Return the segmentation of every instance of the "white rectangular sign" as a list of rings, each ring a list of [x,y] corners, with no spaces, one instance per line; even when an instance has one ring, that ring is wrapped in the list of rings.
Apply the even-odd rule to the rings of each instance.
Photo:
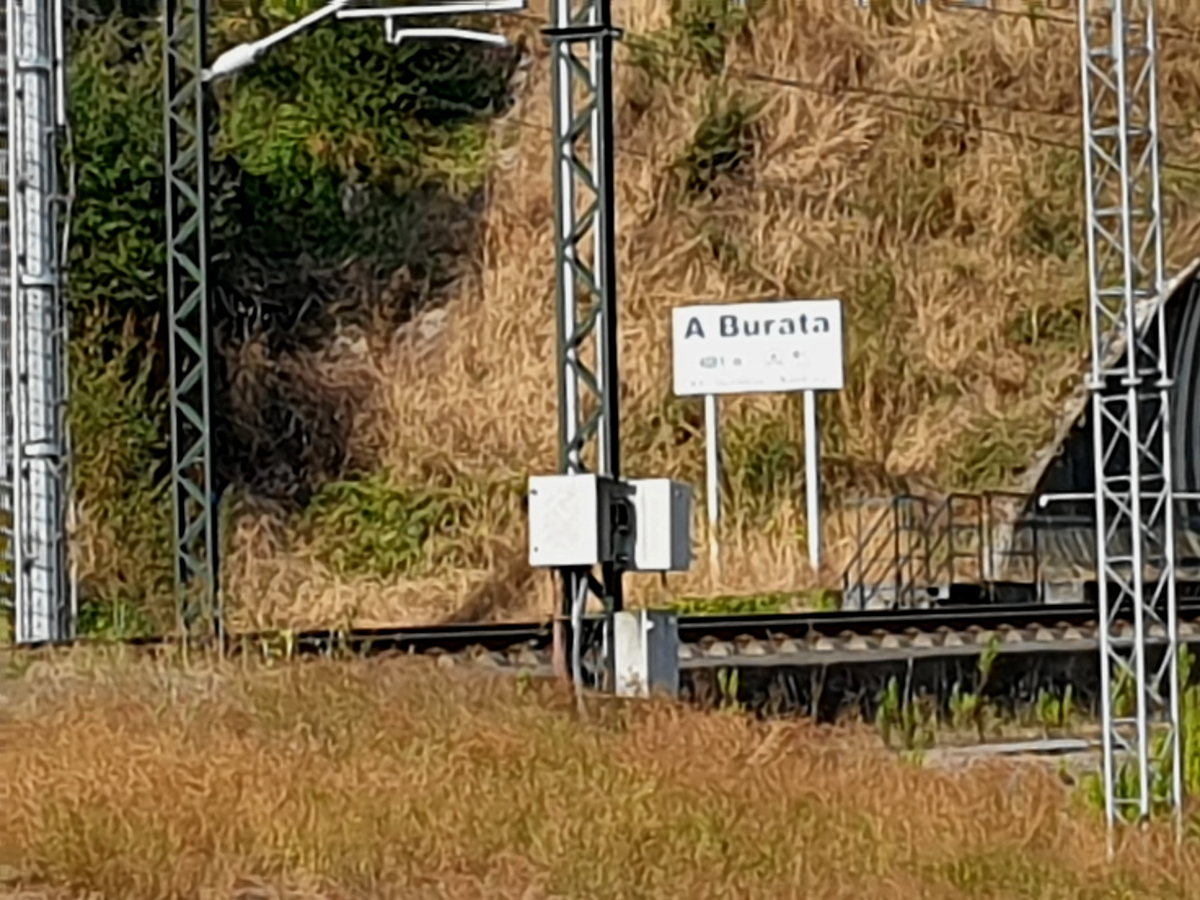
[[[845,381],[843,316],[841,300],[780,300],[765,302],[686,306],[673,309],[673,370],[675,395],[693,395],[842,390]]]

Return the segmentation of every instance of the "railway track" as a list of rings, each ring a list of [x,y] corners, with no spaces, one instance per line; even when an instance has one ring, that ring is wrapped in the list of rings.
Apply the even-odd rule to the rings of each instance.
[[[680,617],[679,622],[679,661],[682,670],[758,667],[812,667],[865,664],[912,659],[936,659],[978,655],[991,646],[999,654],[1049,654],[1072,653],[1098,649],[1099,626],[1094,605],[1022,605],[896,610],[881,612],[829,612]],[[537,673],[551,668],[552,625],[546,621],[344,631],[315,631],[291,634],[261,634],[230,637],[233,652],[256,653],[265,648],[300,656],[346,653],[354,655],[402,654],[436,656],[443,665],[469,664]],[[1200,644],[1200,601],[1189,600],[1180,604],[1180,638],[1186,644]],[[1121,622],[1117,634],[1132,637],[1133,623]],[[162,641],[140,641],[148,646]]]
[[[1099,625],[1094,603],[1049,605],[1025,602],[916,609],[679,617],[680,696],[705,707],[728,702],[729,682],[722,682],[722,673],[739,672],[734,693],[744,708],[765,715],[801,713],[831,723],[850,713],[871,721],[887,688],[898,679],[907,695],[923,694],[944,708],[957,688],[984,691],[976,661],[987,649],[998,656],[985,679],[988,700],[1013,709],[1039,701],[1044,688],[1059,695],[1069,684],[1076,707],[1093,711],[1099,695],[1098,658]],[[288,658],[321,657],[423,656],[436,659],[438,665],[541,677],[553,674],[551,621],[226,635],[226,653],[231,656]],[[1180,636],[1185,645],[1200,646],[1200,598],[1180,598]],[[589,633],[584,665],[589,683],[602,677],[598,616],[584,621]],[[178,651],[178,638],[151,637],[125,641],[125,645],[152,654]],[[1132,637],[1132,623],[1122,622],[1117,630]],[[104,643],[77,639],[70,647]],[[26,655],[37,648],[19,648],[8,653]]]

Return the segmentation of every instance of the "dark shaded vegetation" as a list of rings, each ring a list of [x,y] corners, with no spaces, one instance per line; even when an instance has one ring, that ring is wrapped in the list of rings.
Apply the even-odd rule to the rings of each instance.
[[[379,23],[325,25],[276,48],[253,68],[216,88],[219,113],[209,197],[213,215],[215,343],[219,349],[217,447],[219,481],[244,495],[261,496],[300,509],[325,482],[345,476],[356,462],[348,455],[346,409],[360,397],[285,376],[301,354],[319,352],[339,330],[352,326],[394,329],[423,307],[437,302],[475,253],[486,157],[486,122],[506,101],[513,54],[444,43],[386,44]],[[85,621],[108,621],[117,609],[149,610],[157,623],[165,624],[171,587],[166,395],[165,231],[162,130],[162,38],[158,6],[137,0],[77,4],[70,38],[70,164],[74,180],[70,256],[72,426],[81,517],[79,540]],[[313,7],[292,3],[285,12],[255,4],[216,12],[212,55],[232,43],[265,35]]]

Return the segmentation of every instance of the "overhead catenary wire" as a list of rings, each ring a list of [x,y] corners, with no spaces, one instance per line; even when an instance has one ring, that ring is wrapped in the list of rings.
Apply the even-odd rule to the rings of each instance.
[[[999,9],[992,7],[966,6],[941,0],[932,5],[936,11],[957,14],[972,14],[1007,18],[1062,26],[1074,29],[1078,28],[1078,19],[1073,15],[1060,15],[1033,8],[1022,10]],[[1156,34],[1160,44],[1164,39],[1192,43],[1200,37],[1200,30],[1189,30],[1181,28],[1164,27],[1160,24],[1156,28]]]
[[[963,6],[952,3],[938,2],[929,5],[938,12],[964,15],[968,14],[1011,19],[1075,28],[1078,24],[1073,16],[1065,16],[1034,9],[1024,10],[1010,10],[985,7]],[[1200,30],[1189,31],[1185,29],[1159,26],[1158,33],[1159,40],[1186,42],[1191,43],[1200,38]],[[73,19],[86,27],[92,27],[106,20],[107,16],[90,14],[74,3],[71,10]],[[157,27],[162,25],[161,15],[128,15],[120,17],[122,22]],[[547,22],[546,18],[530,12],[505,12],[507,18]]]
[[[1082,112],[1016,105],[974,98],[858,86],[830,87],[819,83],[738,66],[730,66],[726,73],[732,80],[776,85],[785,88],[830,96],[861,95],[866,98],[878,98],[927,103],[961,108],[1009,112],[1014,114],[1078,120]],[[1033,11],[1028,12],[978,7],[961,7],[940,3],[934,6],[940,11],[964,14],[992,15],[1076,27],[1076,19]],[[644,35],[626,34],[624,42],[640,51],[659,54],[677,64],[687,64],[686,60],[648,41]],[[1200,32],[1192,33],[1179,29],[1167,31],[1160,28],[1157,35],[1190,42],[1200,39]],[[543,16],[526,12],[507,14],[507,18],[523,20],[542,26],[549,26],[549,20]],[[1190,132],[1200,130],[1189,122],[1159,122],[1160,130],[1183,131]],[[128,17],[123,21],[161,26],[161,18],[152,16]],[[1037,140],[1037,137],[999,129],[983,128],[998,134]],[[895,109],[896,114],[923,117],[915,111]],[[618,57],[614,62],[624,66],[636,65],[627,59]],[[463,104],[463,110],[477,113],[481,111]],[[1184,167],[1183,171],[1194,171],[1200,174],[1200,167],[1193,169]],[[447,101],[446,108],[453,108],[457,105]]]
[[[846,98],[890,114],[931,125],[947,125],[977,132],[1063,150],[1082,155],[1082,150],[1078,144],[1067,140],[970,121],[949,118],[876,101],[870,97],[851,94]],[[502,123],[545,133],[552,133],[549,125],[514,117],[504,117]],[[838,90],[795,82],[789,82],[780,86],[837,97],[842,96]],[[1164,162],[1163,169],[1200,176],[1200,165]],[[654,161],[653,155],[632,148],[622,147],[620,155]],[[971,101],[961,101],[965,107],[988,108],[986,105]],[[911,99],[937,102],[937,98],[911,94]],[[774,182],[780,186],[793,188],[797,185],[786,182]],[[454,108],[459,105],[447,103],[445,108]],[[1045,111],[1028,111],[1045,116]],[[1188,127],[1176,124],[1175,129]],[[758,182],[768,184],[770,180]]]
[[[958,120],[928,112],[901,107],[885,101],[907,101],[954,108],[966,114],[973,110],[1002,112],[1020,116],[1034,116],[1080,122],[1083,112],[1024,106],[973,98],[851,85],[834,87],[816,82],[765,72],[742,66],[730,66],[723,71],[723,77],[735,82],[766,85],[845,100],[908,119],[933,125],[944,124],[977,132],[1065,150],[1082,156],[1083,150],[1078,141],[1015,130],[962,119]],[[698,72],[702,71],[699,64],[688,60],[640,35],[626,35],[624,43],[640,52],[656,55],[672,64],[689,66]],[[1200,176],[1200,164],[1174,163],[1164,160],[1162,169]],[[1159,122],[1160,131],[1196,132],[1200,129],[1190,123]],[[531,12],[512,16],[541,25],[548,25],[548,20]],[[638,66],[627,57],[617,57],[614,62],[622,67]],[[622,146],[620,154],[647,157],[637,151]],[[986,13],[1009,13],[1003,10],[972,9],[963,11]],[[521,124],[549,131],[549,126],[526,122]],[[1056,21],[1075,25],[1075,20],[1052,17]]]

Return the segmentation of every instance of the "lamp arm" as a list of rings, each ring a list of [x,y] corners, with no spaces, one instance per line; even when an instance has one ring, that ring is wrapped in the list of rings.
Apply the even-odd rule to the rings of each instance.
[[[348,4],[349,0],[332,0],[327,5],[261,39],[232,47],[220,55],[202,75],[203,80],[208,81],[227,76],[249,66],[270,48],[336,13]]]

